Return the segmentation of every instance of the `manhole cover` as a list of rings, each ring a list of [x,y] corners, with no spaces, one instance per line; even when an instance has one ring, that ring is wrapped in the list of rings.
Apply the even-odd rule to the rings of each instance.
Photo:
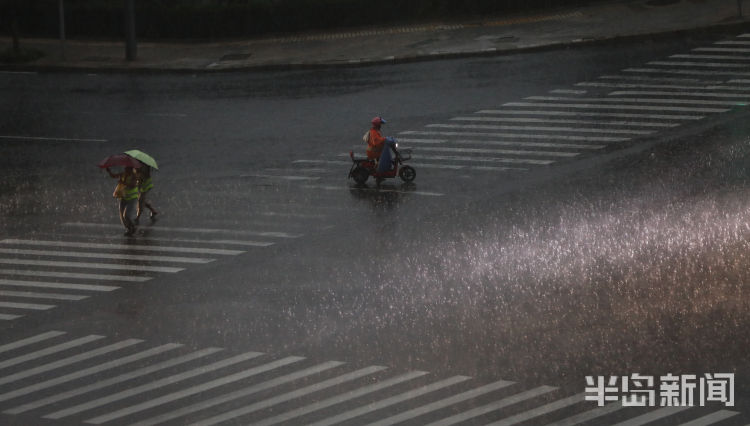
[[[251,55],[251,53],[235,53],[233,54],[229,54],[225,55],[220,58],[220,61],[235,61],[248,59]]]

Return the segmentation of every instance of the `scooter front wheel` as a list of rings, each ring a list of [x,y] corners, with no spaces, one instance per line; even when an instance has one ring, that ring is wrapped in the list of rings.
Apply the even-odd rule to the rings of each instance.
[[[416,172],[414,168],[410,166],[404,166],[400,169],[399,173],[399,177],[405,182],[412,182],[416,177]]]
[[[367,169],[361,167],[357,167],[353,172],[352,170],[352,178],[354,179],[357,184],[363,184],[368,180],[370,173]]]

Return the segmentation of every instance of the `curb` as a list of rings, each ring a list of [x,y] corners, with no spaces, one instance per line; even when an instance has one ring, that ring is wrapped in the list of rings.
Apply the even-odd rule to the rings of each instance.
[[[478,50],[467,50],[456,52],[437,52],[428,54],[397,56],[372,59],[360,59],[336,62],[295,62],[272,64],[238,66],[219,69],[201,68],[161,68],[135,65],[131,67],[85,67],[59,65],[10,64],[0,63],[0,70],[8,72],[62,72],[115,74],[120,73],[147,74],[203,74],[245,72],[283,71],[340,68],[352,68],[394,64],[402,64],[474,57],[488,57],[571,48],[655,39],[661,40],[703,33],[738,31],[750,31],[750,21],[742,21],[716,24],[708,26],[659,32],[580,39],[503,49],[493,48]]]

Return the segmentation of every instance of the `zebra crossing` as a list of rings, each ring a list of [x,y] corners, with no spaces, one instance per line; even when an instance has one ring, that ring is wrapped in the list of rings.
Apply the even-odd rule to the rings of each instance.
[[[586,399],[583,393],[569,394],[554,386],[526,386],[507,380],[484,381],[462,375],[443,376],[425,371],[395,371],[387,366],[373,365],[360,366],[336,360],[317,360],[295,355],[272,354],[252,351],[237,353],[221,347],[191,348],[176,342],[158,344],[134,338],[115,339],[100,335],[75,336],[59,330],[52,330],[0,344],[0,417],[24,416],[25,421],[44,420],[90,424],[110,424],[149,425],[168,424],[211,425],[229,423],[264,425],[287,424],[329,425],[345,423],[383,426],[403,423],[436,425],[471,424],[514,425],[525,422],[549,425],[576,425],[588,422],[634,426],[660,420],[665,424],[712,425],[737,416],[738,412],[720,408],[696,407],[673,407],[655,408],[625,407],[615,402],[600,408]]]
[[[114,239],[110,236],[122,228],[116,224],[69,222],[61,226],[70,233],[54,233],[47,237],[0,239],[0,321],[16,320],[35,312],[50,310],[63,303],[82,301],[98,294],[115,291],[128,284],[148,282],[162,274],[176,274],[192,268],[211,263],[221,258],[232,257],[300,238],[304,235],[293,230],[285,231],[267,227],[251,229],[190,228],[163,226],[150,227],[148,234],[130,240]]]
[[[717,41],[712,46],[694,48],[692,52],[675,54],[664,60],[650,61],[642,67],[629,67],[614,75],[603,75],[592,81],[579,82],[572,87],[551,90],[549,94],[534,96],[450,118],[448,122],[427,124],[422,128],[401,131],[397,134],[400,145],[414,150],[413,165],[419,169],[434,169],[496,173],[523,172],[585,157],[643,139],[666,134],[681,126],[699,121],[711,115],[746,107],[750,99],[750,34],[740,34],[732,40]],[[348,161],[319,161],[318,165],[345,165]],[[351,146],[354,152],[363,152],[363,146]],[[339,153],[338,157],[348,157],[348,153]]]

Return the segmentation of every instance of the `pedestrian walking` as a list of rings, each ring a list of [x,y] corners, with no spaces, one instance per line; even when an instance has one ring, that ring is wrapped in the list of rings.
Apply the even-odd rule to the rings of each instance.
[[[109,168],[105,168],[112,178],[118,179],[118,184],[113,193],[113,197],[119,199],[119,214],[121,222],[126,229],[125,236],[131,236],[135,233],[136,227],[133,216],[136,212],[138,204],[139,192],[138,179],[133,167],[124,167],[124,172],[120,173],[113,173]]]
[[[140,217],[145,208],[150,209],[150,217],[153,221],[158,213],[153,207],[151,203],[147,200],[147,196],[154,186],[151,175],[151,167],[145,164],[137,170],[139,191],[136,217],[134,221],[135,225],[138,225]]]

